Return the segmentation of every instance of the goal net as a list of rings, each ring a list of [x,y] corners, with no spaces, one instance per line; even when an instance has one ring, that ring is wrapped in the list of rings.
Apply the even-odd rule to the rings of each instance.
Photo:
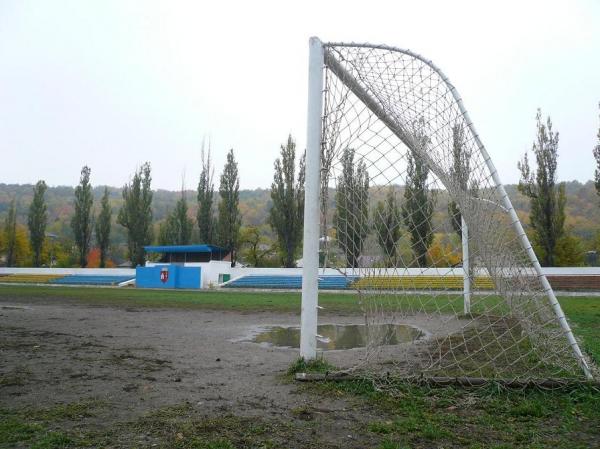
[[[366,375],[450,377],[528,381],[540,379],[591,378],[594,367],[581,352],[560,307],[538,263],[512,205],[453,85],[435,65],[410,51],[382,46],[319,43],[320,73],[311,75],[320,87],[319,117],[309,117],[320,129],[319,148],[310,148],[310,131],[307,151],[319,151],[320,168],[319,195],[320,275],[333,269],[347,277],[348,288],[356,290],[365,318],[366,350],[351,363]],[[305,243],[305,284],[302,299],[310,295],[311,269]],[[303,333],[308,314],[313,310],[303,310]],[[311,163],[307,163],[307,184],[311,177]],[[410,336],[408,341],[397,343],[401,334]],[[311,214],[307,208],[306,226],[311,226]],[[406,333],[401,326],[409,326],[417,331]]]

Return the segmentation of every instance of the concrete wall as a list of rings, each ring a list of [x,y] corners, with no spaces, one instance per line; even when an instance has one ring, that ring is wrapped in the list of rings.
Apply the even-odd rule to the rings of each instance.
[[[302,275],[302,268],[255,268],[231,267],[228,261],[212,261],[207,263],[189,263],[184,265],[188,267],[200,267],[202,271],[201,280],[202,289],[219,285],[219,275],[229,274],[232,279],[246,275]],[[542,269],[555,290],[593,290],[600,291],[600,267],[547,267]],[[136,276],[136,270],[128,268],[91,269],[85,268],[10,268],[0,267],[0,274],[38,274],[75,275],[79,274],[98,275]],[[369,275],[425,275],[438,276],[446,275],[463,276],[462,268],[429,268],[425,269],[411,268],[400,270],[372,269],[348,269],[346,274]],[[340,271],[330,268],[318,270],[320,275],[340,275]],[[147,266],[152,267],[160,264],[148,262]],[[480,275],[486,275],[482,271]]]
[[[463,276],[463,271],[461,267],[453,268],[414,268],[396,269],[374,268],[347,269],[341,270],[329,268],[319,270],[319,275],[336,275],[345,274],[350,275],[354,274],[359,275],[395,275],[400,276],[404,275],[411,276],[421,275],[432,276],[446,276],[450,275],[459,276]],[[600,267],[546,267],[541,269],[546,276],[600,276]],[[288,269],[282,268],[246,268],[236,267],[231,269],[232,278],[244,275],[252,274],[261,275],[275,275],[280,274],[291,275],[302,275],[302,268],[292,268]],[[482,276],[487,275],[487,270],[479,270],[477,274]]]
[[[103,268],[105,269],[97,268],[12,268],[0,267],[0,274],[26,274],[49,275],[105,275],[110,276],[130,276],[135,277],[136,271],[135,269],[127,268]]]
[[[219,274],[230,274],[232,278],[247,274],[268,275],[302,275],[302,268],[273,268],[231,267],[229,262],[223,261],[213,261],[205,263],[186,263],[185,266],[198,266],[203,268],[203,283],[217,283]],[[95,275],[135,275],[136,270],[131,268],[12,268],[0,267],[0,274],[39,274],[74,275],[78,274]],[[346,269],[345,273],[367,274],[372,275],[378,274],[413,275],[463,275],[462,267],[456,268],[431,268],[421,269],[417,268],[397,269],[393,270],[389,269],[370,268],[356,269]],[[600,267],[546,267],[541,270],[548,276],[600,276]],[[342,273],[336,269],[319,269],[319,274],[332,275],[338,275]],[[148,262],[146,266],[161,265],[158,263]]]
[[[231,263],[226,261],[210,261],[212,262],[194,263],[188,263],[182,264],[179,266],[192,267],[200,267],[202,271],[202,288],[208,288],[212,286],[218,286],[219,282],[219,275],[227,274],[231,274]],[[161,265],[165,265],[160,263],[147,262],[146,266],[151,267]]]
[[[172,264],[166,264],[158,265],[159,264],[149,267],[137,267],[136,272],[136,286],[141,288],[190,289],[199,289],[201,286],[202,268],[198,267],[189,267]],[[161,272],[165,270],[168,275],[165,280],[161,279]]]

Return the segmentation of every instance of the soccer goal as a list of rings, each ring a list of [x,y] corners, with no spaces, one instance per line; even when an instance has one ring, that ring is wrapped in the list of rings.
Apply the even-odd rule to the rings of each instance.
[[[300,356],[312,360],[317,354],[318,276],[333,269],[347,277],[349,287],[358,293],[347,300],[358,300],[363,310],[368,342],[365,351],[352,362],[353,368],[375,376],[487,379],[530,382],[540,379],[592,379],[596,369],[581,351],[492,162],[473,125],[454,86],[434,63],[411,51],[381,45],[329,43],[310,38],[301,333]],[[410,325],[418,329],[410,341],[396,345],[396,326]]]

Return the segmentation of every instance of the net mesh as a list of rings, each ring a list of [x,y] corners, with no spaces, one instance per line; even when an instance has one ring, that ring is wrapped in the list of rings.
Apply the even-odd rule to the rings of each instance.
[[[353,368],[378,376],[456,376],[526,380],[583,377],[582,371],[539,278],[513,226],[507,209],[470,124],[453,93],[453,87],[432,64],[409,52],[388,48],[358,45],[328,44],[325,49],[323,136],[321,154],[321,224],[323,267],[333,267],[348,277],[349,285],[358,292],[367,327],[368,343],[365,353],[354,361]],[[474,291],[468,308],[464,308],[461,239],[461,217],[468,228],[469,265],[468,276]],[[418,327],[409,343],[395,344],[400,324]]]

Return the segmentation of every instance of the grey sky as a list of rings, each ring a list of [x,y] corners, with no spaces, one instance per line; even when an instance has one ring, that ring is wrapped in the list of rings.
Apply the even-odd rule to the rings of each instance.
[[[587,180],[593,176],[592,149],[598,138],[600,85],[600,1],[389,1],[214,2],[150,1],[0,1],[0,183],[22,183],[45,179],[50,185],[75,185],[82,165],[91,165],[93,184],[123,185],[137,165],[148,159],[153,165],[154,188],[178,189],[184,172],[188,189],[195,187],[199,176],[201,139],[210,137],[218,173],[223,165],[227,149],[233,147],[239,161],[242,188],[268,187],[272,179],[272,163],[290,131],[303,149],[305,139],[307,53],[309,36],[316,35],[324,40],[381,43],[412,49],[434,61],[454,82],[505,183],[518,181],[516,163],[534,139],[536,107],[551,115],[560,136],[559,178]]]

